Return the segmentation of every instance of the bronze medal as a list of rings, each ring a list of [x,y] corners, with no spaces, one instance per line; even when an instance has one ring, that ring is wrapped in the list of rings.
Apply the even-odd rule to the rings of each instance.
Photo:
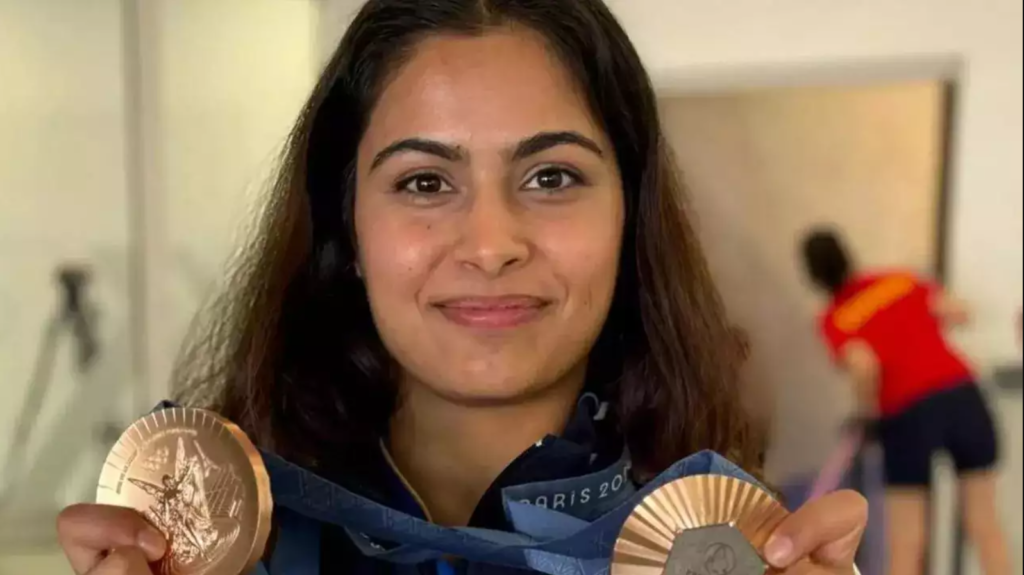
[[[249,572],[261,558],[270,532],[272,507],[269,478],[260,454],[245,434],[234,424],[209,411],[186,408],[171,408],[151,413],[137,421],[124,432],[106,459],[97,490],[97,503],[136,509],[168,538],[169,551],[156,567],[157,575],[241,575]]]
[[[769,569],[759,552],[775,528],[787,517],[788,513],[769,493],[751,483],[721,475],[701,475],[679,479],[663,486],[645,497],[626,520],[615,545],[610,575],[762,575]]]

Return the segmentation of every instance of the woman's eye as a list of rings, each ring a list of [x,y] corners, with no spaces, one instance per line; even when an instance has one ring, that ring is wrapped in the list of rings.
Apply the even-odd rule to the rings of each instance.
[[[421,174],[406,179],[400,182],[398,186],[399,191],[413,194],[428,195],[449,192],[453,189],[441,176],[433,174]]]
[[[525,188],[529,190],[554,191],[558,191],[571,186],[577,185],[581,182],[581,178],[575,174],[563,168],[544,168],[536,173],[527,183]]]

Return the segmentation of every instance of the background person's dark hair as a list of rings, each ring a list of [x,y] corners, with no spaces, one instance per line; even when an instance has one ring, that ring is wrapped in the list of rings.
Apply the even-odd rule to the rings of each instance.
[[[515,27],[535,31],[566,66],[615,147],[625,195],[626,220],[619,276],[610,315],[591,358],[587,386],[614,400],[616,415],[639,471],[658,472],[684,456],[703,449],[717,450],[754,473],[759,473],[761,443],[753,434],[739,402],[737,383],[738,350],[694,232],[685,216],[677,173],[661,130],[653,88],[630,41],[603,2],[592,0],[370,0],[357,15],[324,72],[290,136],[276,184],[252,246],[235,270],[216,316],[189,351],[176,376],[184,402],[212,407],[239,424],[259,444],[307,466],[354,465],[362,449],[374,449],[395,407],[395,369],[375,330],[362,281],[356,276],[353,221],[356,150],[380,91],[423,38],[436,34],[481,35],[492,29]]]
[[[804,261],[808,273],[811,279],[816,285],[832,294],[839,292],[847,282],[851,273],[851,263],[847,252],[838,233],[831,229],[821,228],[812,231],[805,237],[802,248]]]

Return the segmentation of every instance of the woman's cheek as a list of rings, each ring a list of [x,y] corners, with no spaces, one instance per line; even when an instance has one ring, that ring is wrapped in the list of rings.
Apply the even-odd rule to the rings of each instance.
[[[365,236],[360,238],[362,264],[368,285],[371,289],[378,286],[386,291],[413,294],[418,292],[438,257],[441,246],[438,240],[437,226],[432,222],[382,219],[370,226]]]
[[[621,237],[620,224],[616,217],[605,218],[580,218],[554,223],[543,227],[543,239],[538,243],[562,272],[570,277],[588,282],[614,279],[621,249]]]

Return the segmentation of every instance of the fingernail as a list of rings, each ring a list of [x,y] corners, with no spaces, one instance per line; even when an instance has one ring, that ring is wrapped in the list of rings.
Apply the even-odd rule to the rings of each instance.
[[[166,541],[162,534],[152,528],[147,528],[140,531],[137,538],[139,547],[149,556],[155,559],[162,558],[166,551]]]
[[[791,557],[794,547],[792,540],[783,536],[772,536],[765,547],[765,552],[767,561],[777,568],[783,568],[788,566],[791,561]]]

